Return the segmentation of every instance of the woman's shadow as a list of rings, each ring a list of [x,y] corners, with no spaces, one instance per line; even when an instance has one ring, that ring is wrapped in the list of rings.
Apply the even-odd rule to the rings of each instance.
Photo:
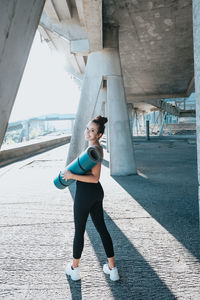
[[[66,275],[69,285],[71,293],[71,296],[72,300],[81,300],[82,298],[81,282],[81,280],[75,281],[71,280],[71,278],[67,275]]]

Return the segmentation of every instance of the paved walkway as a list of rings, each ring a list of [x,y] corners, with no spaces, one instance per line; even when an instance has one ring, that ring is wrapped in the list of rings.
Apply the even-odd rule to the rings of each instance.
[[[104,206],[106,223],[113,239],[117,264],[121,278],[120,282],[110,282],[109,278],[102,271],[102,266],[105,261],[105,254],[100,240],[90,219],[87,224],[87,231],[85,235],[85,246],[81,264],[82,280],[78,282],[73,282],[65,277],[65,266],[71,257],[74,226],[72,213],[75,188],[75,183],[70,188],[60,191],[53,186],[52,181],[62,167],[67,156],[68,145],[50,151],[0,169],[0,299],[35,299],[39,300],[80,299],[88,300],[97,299],[112,299],[159,300],[178,299],[195,300],[200,299],[200,255],[199,251],[200,239],[198,224],[197,178],[196,161],[196,144],[181,140],[156,140],[149,142],[135,141],[135,147],[138,171],[138,175],[122,177],[109,175],[109,156],[106,150],[102,168],[102,172],[100,181],[104,189]]]

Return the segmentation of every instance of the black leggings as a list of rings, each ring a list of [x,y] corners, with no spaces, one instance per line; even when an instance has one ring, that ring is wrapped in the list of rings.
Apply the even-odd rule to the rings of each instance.
[[[73,246],[73,256],[76,260],[80,258],[83,250],[84,244],[84,235],[87,219],[90,212],[90,214],[93,222],[96,228],[100,235],[107,257],[113,257],[114,253],[112,240],[104,222],[103,210],[102,203],[104,195],[104,192],[100,182],[96,183],[89,183],[78,181],[76,181],[76,192],[74,204],[74,212],[75,232]]]

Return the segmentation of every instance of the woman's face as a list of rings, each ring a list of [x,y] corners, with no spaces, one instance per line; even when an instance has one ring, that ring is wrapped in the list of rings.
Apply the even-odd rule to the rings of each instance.
[[[99,128],[98,124],[95,123],[90,121],[87,125],[85,131],[84,130],[85,139],[89,141],[93,141],[93,142],[98,139],[101,135],[102,134],[98,134],[98,128]]]

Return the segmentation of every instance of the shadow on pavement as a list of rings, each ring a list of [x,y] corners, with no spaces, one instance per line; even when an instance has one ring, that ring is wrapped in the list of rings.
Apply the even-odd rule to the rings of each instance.
[[[158,181],[154,181],[151,177],[146,179],[137,175],[133,175],[124,177],[116,176],[112,176],[136,201],[158,222],[182,244],[186,248],[198,259],[200,260],[200,256],[199,247],[200,243],[198,209],[198,203],[197,188],[193,187],[190,193],[186,184],[172,184],[168,185]]]
[[[112,220],[106,212],[104,211],[105,218],[108,229],[111,234],[114,243],[116,263],[119,269],[120,279],[118,282],[112,282],[107,274],[105,276],[113,295],[114,299],[135,299],[150,300],[152,299],[157,300],[164,299],[169,300],[176,299],[172,293],[151,267],[145,260],[119,228]],[[86,230],[97,257],[102,267],[107,260],[101,240],[89,216],[87,224]],[[74,184],[69,187],[73,199],[74,199],[76,186]]]
[[[167,141],[156,143],[140,143],[135,145],[135,149],[137,168],[145,175],[144,177],[135,175],[127,176],[113,176],[113,179],[117,181],[146,211],[170,233],[200,261],[200,254],[199,215],[198,192],[197,165],[197,152],[196,145],[191,145],[184,141]]]
[[[191,145],[186,142],[172,141],[161,141],[157,144],[145,143],[139,143],[135,145],[135,150],[137,166],[140,174],[144,174],[144,177],[138,175],[122,176],[112,176],[113,179],[120,185],[158,222],[200,261],[200,249],[199,220],[198,188],[197,169],[197,151],[195,145]],[[109,162],[104,160],[103,165],[109,168]]]
[[[71,276],[66,275],[66,277],[68,281],[70,288],[72,300],[82,300],[82,295],[81,284],[81,280],[75,281],[74,281],[69,277]]]

